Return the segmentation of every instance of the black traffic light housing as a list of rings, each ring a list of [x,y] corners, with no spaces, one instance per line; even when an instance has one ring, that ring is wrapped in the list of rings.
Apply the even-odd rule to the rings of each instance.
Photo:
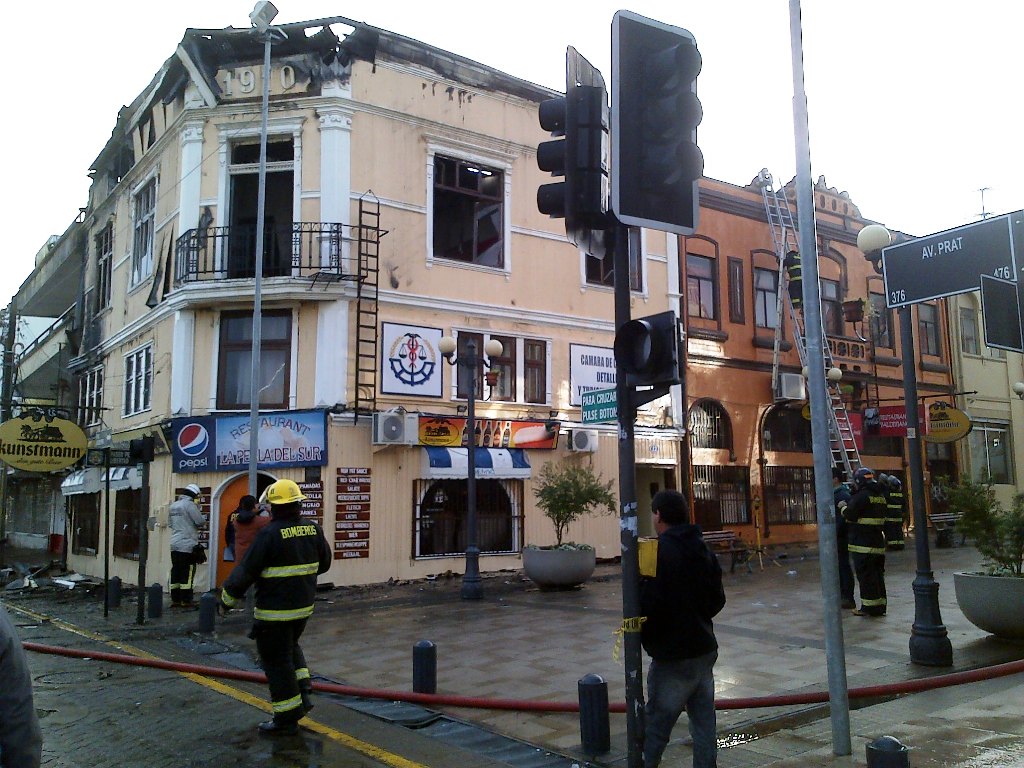
[[[129,444],[129,458],[132,464],[145,463],[150,463],[154,460],[155,448],[154,446],[155,442],[153,435],[149,435],[138,439],[132,439]]]
[[[684,29],[659,22],[622,9],[613,16],[612,33],[613,86],[611,122],[612,140],[611,208],[622,223],[688,235],[698,227],[699,205],[698,181],[703,175],[703,156],[697,144],[697,127],[702,119],[702,108],[696,93],[696,79],[701,69],[702,60],[693,35]]]
[[[625,383],[630,386],[644,386],[671,385],[680,383],[679,347],[679,332],[675,312],[667,311],[653,315],[628,321],[618,329],[614,343],[614,351],[617,363],[625,376]]]
[[[569,240],[593,255],[602,256],[605,250],[603,233],[606,228],[609,175],[608,162],[608,127],[609,121],[607,92],[601,74],[570,46],[566,55],[566,96],[545,101],[539,106],[539,121],[542,128],[550,132],[554,138],[538,145],[537,160],[539,168],[565,180],[538,187],[537,199],[538,211],[554,218],[565,218],[566,233]]]

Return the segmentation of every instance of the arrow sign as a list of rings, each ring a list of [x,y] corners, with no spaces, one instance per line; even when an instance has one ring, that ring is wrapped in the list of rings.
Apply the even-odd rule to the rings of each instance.
[[[1024,240],[1024,211],[1018,211],[884,248],[882,255],[887,307],[894,308],[977,290],[981,287],[981,276],[986,275],[1003,280],[1016,281],[1020,245]]]

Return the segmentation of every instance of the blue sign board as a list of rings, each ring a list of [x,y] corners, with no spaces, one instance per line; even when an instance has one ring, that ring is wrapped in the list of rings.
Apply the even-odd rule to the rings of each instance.
[[[171,426],[172,471],[177,473],[245,470],[249,465],[250,416],[245,415],[188,417],[172,419]],[[259,415],[258,468],[263,469],[327,465],[326,412],[322,410],[263,413]]]

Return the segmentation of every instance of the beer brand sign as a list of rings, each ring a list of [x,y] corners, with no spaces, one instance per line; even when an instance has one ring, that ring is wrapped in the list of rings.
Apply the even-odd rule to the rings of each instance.
[[[76,463],[85,455],[87,448],[87,436],[74,422],[59,418],[47,418],[41,414],[14,418],[0,425],[0,459],[9,466],[28,471],[46,472],[64,469]]]

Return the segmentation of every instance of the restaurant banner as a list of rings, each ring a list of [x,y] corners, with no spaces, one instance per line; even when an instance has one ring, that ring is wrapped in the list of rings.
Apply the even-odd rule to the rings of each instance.
[[[209,416],[172,419],[172,472],[205,472],[246,469],[249,463],[250,415],[232,415],[228,416]],[[259,453],[257,465],[260,469],[313,466],[324,466],[327,462],[326,433],[326,413],[322,410],[264,413],[259,416]]]
[[[878,435],[885,437],[907,437],[907,431],[906,407],[902,405],[878,407]],[[918,420],[923,435],[927,433],[927,415],[923,405],[919,407]]]

